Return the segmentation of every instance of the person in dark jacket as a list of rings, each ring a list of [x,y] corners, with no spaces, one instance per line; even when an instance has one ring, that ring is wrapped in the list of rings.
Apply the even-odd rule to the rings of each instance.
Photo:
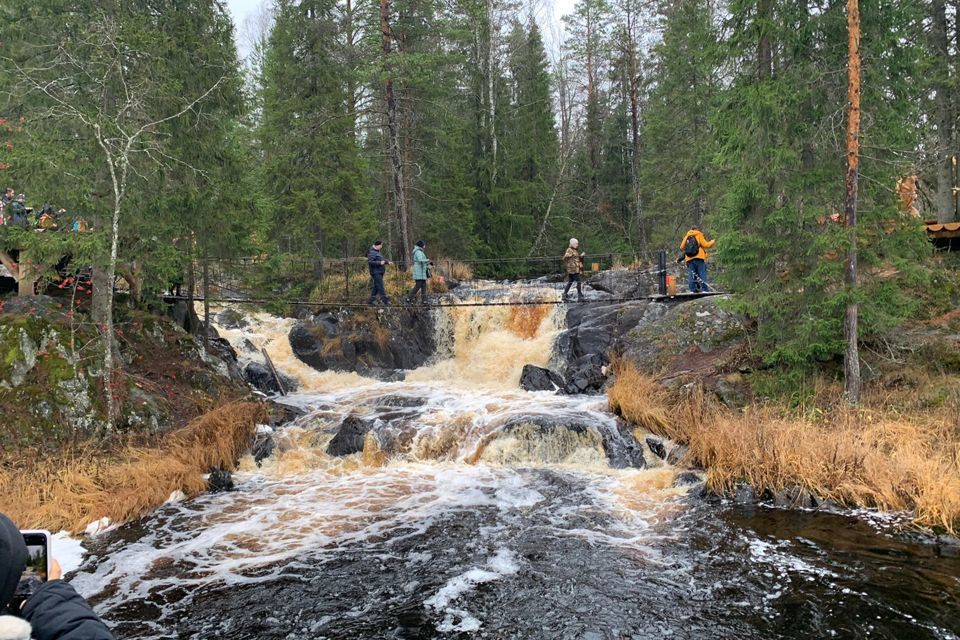
[[[114,640],[113,635],[88,604],[71,586],[61,580],[59,565],[55,562],[48,581],[43,583],[18,611],[11,611],[15,590],[26,565],[27,551],[22,535],[16,525],[5,516],[0,513],[0,640]],[[10,613],[18,615],[1,615],[5,613]]]
[[[371,294],[368,304],[375,304],[378,298],[385,304],[389,305],[390,301],[386,293],[384,286],[384,276],[386,269],[386,265],[391,263],[385,259],[381,252],[383,244],[381,240],[377,240],[370,249],[367,256],[369,272],[371,277]]]
[[[11,216],[11,225],[25,227],[29,226],[29,214],[30,210],[24,205],[24,194],[19,194],[17,198],[10,206]]]

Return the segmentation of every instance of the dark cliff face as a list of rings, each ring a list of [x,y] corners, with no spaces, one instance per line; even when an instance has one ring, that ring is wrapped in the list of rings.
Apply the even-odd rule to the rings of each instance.
[[[435,355],[437,348],[436,327],[433,315],[427,310],[413,308],[381,310],[344,310],[320,313],[298,322],[288,335],[294,353],[299,359],[318,370],[353,371],[378,377],[389,376],[389,371],[414,369],[425,364]]]

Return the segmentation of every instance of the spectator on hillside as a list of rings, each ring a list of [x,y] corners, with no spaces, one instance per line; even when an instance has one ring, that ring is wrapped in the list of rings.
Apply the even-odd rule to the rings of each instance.
[[[7,207],[13,202],[14,198],[15,191],[13,187],[6,187],[4,194],[0,198],[0,203],[3,207]]]
[[[371,278],[371,295],[367,304],[374,304],[379,300],[385,304],[389,305],[390,301],[386,293],[384,285],[384,277],[387,265],[391,262],[385,259],[381,252],[383,244],[379,239],[372,246],[368,252],[368,267]]]
[[[22,602],[15,602],[15,590],[26,567],[28,552],[21,533],[14,523],[0,513],[0,638],[18,640],[113,640],[113,635],[88,604],[71,586],[61,580],[61,568],[54,559],[47,582],[42,583],[30,597]],[[8,612],[15,615],[2,615]]]
[[[569,292],[573,283],[576,283],[578,298],[578,302],[584,302],[584,297],[582,291],[582,277],[584,252],[578,252],[579,243],[576,238],[571,238],[569,242],[568,248],[563,256],[563,260],[568,279],[567,283],[562,295],[562,301],[567,302],[569,299]]]
[[[688,286],[691,293],[709,292],[712,290],[707,283],[706,262],[708,255],[704,249],[714,247],[717,241],[707,240],[699,226],[693,225],[685,235],[680,245],[688,270]]]
[[[53,215],[53,209],[51,205],[45,204],[41,211],[37,226],[40,230],[47,231],[52,231],[57,229],[58,227],[56,220]]]
[[[72,231],[77,232],[83,233],[88,231],[89,227],[87,222],[84,217],[81,216],[74,219],[72,227]],[[65,210],[61,210],[64,215],[66,212]]]
[[[26,207],[24,203],[25,196],[21,193],[17,197],[10,205],[10,225],[25,227],[29,226],[29,213],[31,210]]]

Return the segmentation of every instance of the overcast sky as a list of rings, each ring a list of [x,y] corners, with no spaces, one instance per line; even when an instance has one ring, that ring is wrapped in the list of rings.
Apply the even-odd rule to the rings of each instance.
[[[535,7],[535,14],[545,35],[545,40],[548,48],[555,48],[559,39],[559,33],[560,17],[571,12],[576,0],[529,0],[528,4]],[[257,12],[258,8],[270,0],[225,0],[233,16],[236,30],[236,39],[239,52],[242,57],[246,57],[249,48],[244,26],[247,17]]]

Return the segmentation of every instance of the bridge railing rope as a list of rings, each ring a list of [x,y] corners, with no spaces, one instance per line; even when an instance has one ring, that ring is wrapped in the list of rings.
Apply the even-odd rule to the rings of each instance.
[[[296,305],[366,306],[370,295],[370,279],[366,257],[301,259],[286,257],[251,257],[208,261],[206,289],[211,301],[242,301]],[[567,277],[561,256],[534,256],[536,257],[460,260],[442,257],[435,258],[429,283],[431,304],[455,305],[528,304],[558,301]],[[666,294],[664,283],[667,271],[677,266],[660,251],[661,256],[657,263],[650,262],[633,253],[605,253],[585,256],[583,277],[585,282],[603,272],[615,272],[621,280],[636,280],[638,290]],[[386,268],[385,285],[392,302],[402,302],[414,285],[411,273],[404,264],[392,263]],[[194,291],[181,292],[181,297],[203,298],[202,264],[195,264]]]

